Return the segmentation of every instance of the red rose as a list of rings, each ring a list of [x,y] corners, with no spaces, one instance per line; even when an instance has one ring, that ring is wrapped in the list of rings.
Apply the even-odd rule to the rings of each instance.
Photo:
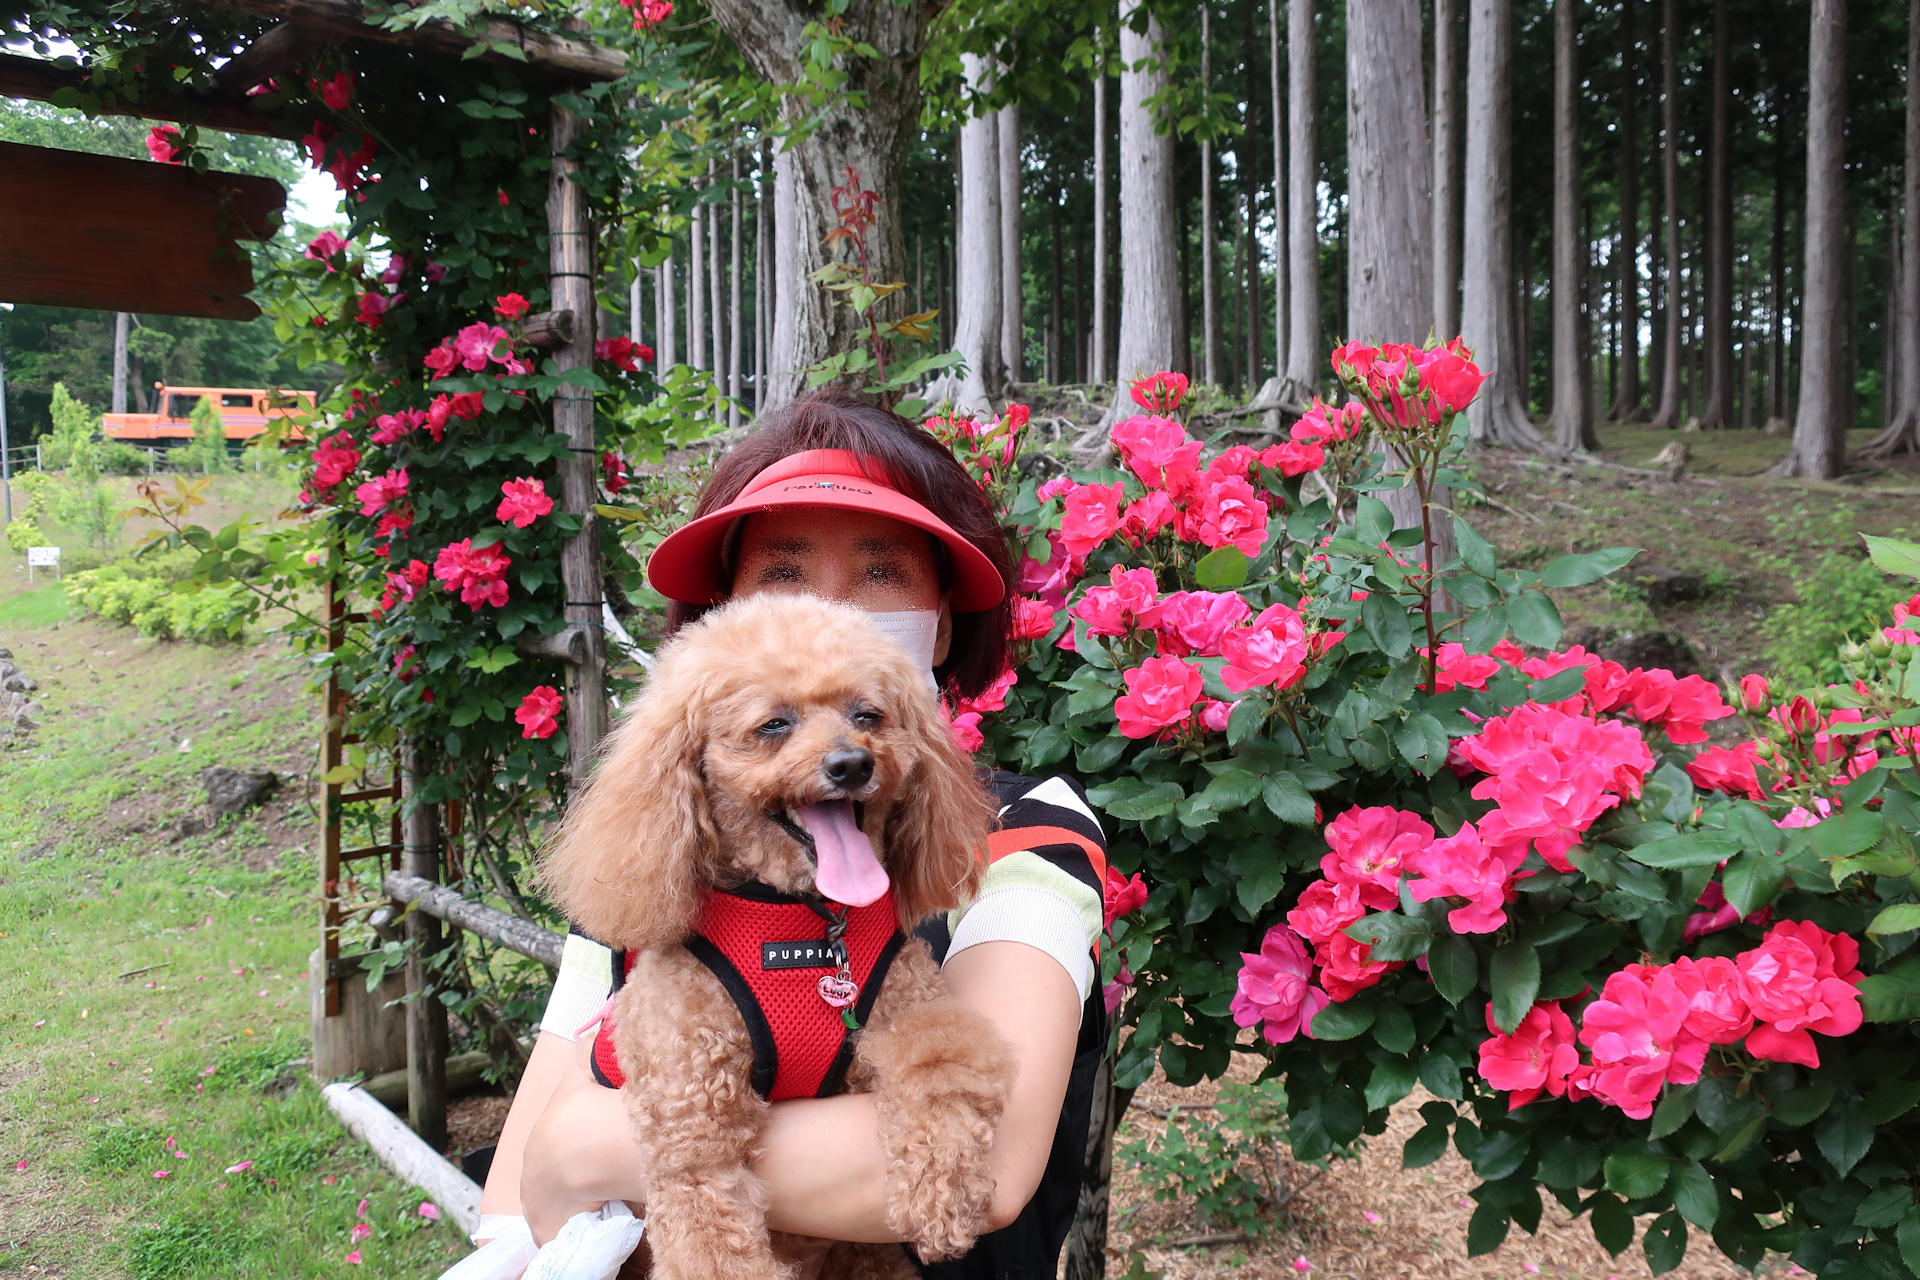
[[[1187,719],[1202,693],[1203,679],[1199,669],[1177,658],[1156,657],[1145,660],[1140,667],[1130,669],[1122,673],[1128,692],[1115,701],[1121,734],[1131,738],[1144,738]]]
[[[535,688],[527,694],[515,713],[516,722],[522,726],[522,737],[529,739],[546,739],[558,729],[558,718],[565,701],[554,687],[542,685]]]

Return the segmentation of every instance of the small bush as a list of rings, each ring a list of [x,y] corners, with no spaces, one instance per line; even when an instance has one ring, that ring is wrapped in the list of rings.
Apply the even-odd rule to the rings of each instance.
[[[190,639],[209,643],[240,640],[245,634],[247,601],[239,584],[228,583],[189,593],[158,577],[135,576],[123,562],[68,575],[66,590],[71,604],[84,611],[133,626],[142,635],[158,639]]]
[[[1812,571],[1794,578],[1795,602],[1774,608],[1763,627],[1768,640],[1767,659],[1779,679],[1791,688],[1847,682],[1837,651],[1850,638],[1859,639],[1878,632],[1893,605],[1907,595],[1870,562],[1840,549],[1827,552]]]
[[[1221,1085],[1216,1102],[1217,1119],[1207,1122],[1173,1109],[1162,1132],[1127,1144],[1117,1153],[1138,1170],[1142,1185],[1158,1200],[1192,1199],[1208,1224],[1234,1227],[1255,1236],[1270,1225],[1259,1217],[1260,1207],[1274,1203],[1279,1190],[1279,1144],[1287,1140],[1286,1094],[1277,1080],[1250,1085],[1228,1080]]]

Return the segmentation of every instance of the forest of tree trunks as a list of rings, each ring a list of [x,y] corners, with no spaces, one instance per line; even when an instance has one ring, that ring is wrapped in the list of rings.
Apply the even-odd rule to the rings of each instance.
[[[1167,365],[1217,389],[1220,405],[1331,395],[1325,353],[1338,341],[1464,336],[1494,378],[1473,423],[1480,439],[1553,454],[1596,447],[1595,422],[1643,422],[1683,431],[1760,430],[1793,437],[1783,471],[1820,477],[1920,447],[1920,102],[1905,72],[1920,43],[1920,0],[1215,0],[1054,10],[1020,0],[907,9],[870,0],[848,9],[849,32],[884,56],[847,61],[863,105],[836,104],[798,146],[743,131],[732,154],[695,175],[670,255],[606,261],[603,296],[628,303],[602,324],[631,331],[672,361],[711,370],[738,402],[731,421],[791,399],[805,367],[845,341],[853,318],[810,282],[832,214],[830,191],[850,167],[880,198],[873,278],[905,281],[894,313],[933,311],[936,346],[963,352],[968,371],[949,386],[981,413],[1018,396],[1025,380],[1093,385],[1097,404],[1114,404],[1113,383]],[[173,322],[132,318],[131,372],[114,377],[117,318],[23,308],[0,316],[16,433],[41,432],[56,380],[108,402],[115,384],[167,374],[262,381],[212,357],[221,345],[185,335],[159,356]],[[787,0],[706,0],[727,45],[714,55],[769,80],[792,80],[800,57]],[[139,154],[126,127],[15,104],[0,107],[0,138]]]

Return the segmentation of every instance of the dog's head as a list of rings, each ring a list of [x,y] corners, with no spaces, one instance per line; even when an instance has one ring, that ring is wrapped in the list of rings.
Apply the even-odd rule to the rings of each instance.
[[[759,595],[711,612],[663,648],[643,696],[606,740],[593,782],[575,800],[542,866],[542,881],[569,920],[598,940],[620,947],[663,946],[683,939],[694,921],[702,888],[756,880],[785,891],[863,905],[891,889],[902,927],[966,901],[978,888],[993,811],[987,793],[953,740],[925,674],[857,609],[806,596]]]

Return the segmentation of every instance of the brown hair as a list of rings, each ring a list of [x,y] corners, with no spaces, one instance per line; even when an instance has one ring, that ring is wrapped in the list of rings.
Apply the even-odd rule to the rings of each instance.
[[[988,496],[947,449],[927,431],[891,411],[838,392],[822,390],[767,416],[747,438],[720,460],[695,506],[695,519],[732,503],[755,476],[782,458],[815,449],[847,450],[877,460],[898,492],[922,504],[984,554],[1006,583],[1007,595],[990,611],[955,613],[948,659],[934,670],[941,685],[953,684],[963,696],[973,696],[988,687],[1007,666],[1015,578],[1006,540]],[[701,616],[708,607],[673,601],[668,611],[668,635]]]

